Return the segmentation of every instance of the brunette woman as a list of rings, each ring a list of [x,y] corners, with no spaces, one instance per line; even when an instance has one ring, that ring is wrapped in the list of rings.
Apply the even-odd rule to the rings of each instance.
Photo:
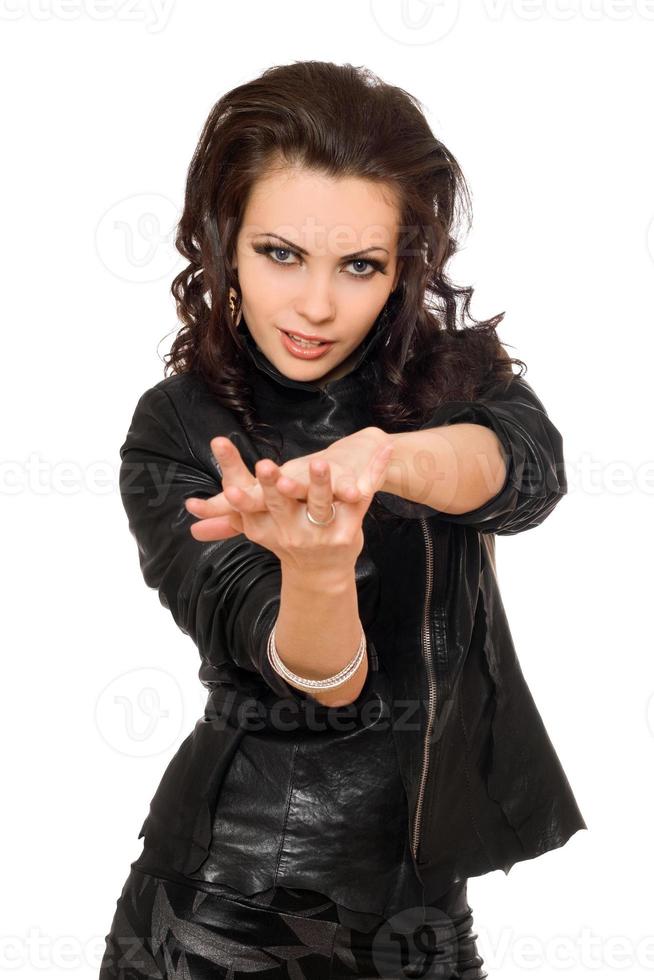
[[[182,325],[168,358],[169,375],[146,390],[136,406],[121,454],[120,487],[144,578],[200,652],[200,679],[209,692],[206,709],[165,770],[141,830],[143,851],[131,865],[107,939],[101,977],[279,978],[486,977],[467,899],[467,880],[562,846],[585,823],[520,669],[500,595],[494,564],[494,535],[511,535],[540,525],[567,492],[561,435],[496,336],[501,317],[465,323],[473,290],[452,284],[445,267],[456,249],[457,219],[470,211],[465,181],[454,156],[433,134],[416,99],[365,70],[317,61],[275,67],[224,95],[210,112],[191,163],[176,244],[188,264],[171,286]]]

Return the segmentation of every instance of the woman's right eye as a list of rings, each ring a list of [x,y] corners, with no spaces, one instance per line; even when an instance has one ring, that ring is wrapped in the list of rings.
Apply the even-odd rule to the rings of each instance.
[[[286,253],[287,256],[292,256],[298,254],[287,248],[270,243],[256,246],[254,250],[260,254],[266,254],[275,264],[282,265],[292,265],[297,263],[292,262],[282,261],[277,258],[273,257],[273,253]]]

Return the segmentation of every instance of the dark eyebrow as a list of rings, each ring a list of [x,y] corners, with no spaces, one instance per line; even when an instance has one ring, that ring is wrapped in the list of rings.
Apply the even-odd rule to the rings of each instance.
[[[260,232],[253,236],[264,235],[276,238],[282,241],[287,245],[300,254],[307,256],[310,254],[306,249],[292,242],[273,232]],[[345,260],[347,261],[355,259],[372,251],[383,251],[390,254],[388,249],[380,246],[372,246],[360,251],[343,256],[339,256],[340,260]]]

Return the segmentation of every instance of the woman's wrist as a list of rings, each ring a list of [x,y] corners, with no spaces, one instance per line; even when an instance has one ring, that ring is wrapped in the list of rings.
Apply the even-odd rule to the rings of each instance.
[[[282,585],[293,589],[297,594],[305,593],[308,597],[312,595],[331,595],[336,596],[344,594],[353,586],[355,572],[353,566],[346,567],[342,566],[331,569],[307,570],[283,561],[281,563]]]
[[[295,674],[310,680],[320,680],[336,674],[348,665],[356,654],[361,640],[362,626],[360,620],[354,567],[308,573],[283,564],[279,612],[275,626],[278,655],[285,666]],[[324,704],[346,703],[356,697],[365,679],[367,668],[362,664],[356,674],[338,688],[314,691],[314,696]]]

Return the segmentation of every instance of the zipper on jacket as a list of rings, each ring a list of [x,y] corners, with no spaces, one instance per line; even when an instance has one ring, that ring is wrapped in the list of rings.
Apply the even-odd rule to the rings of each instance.
[[[414,858],[417,862],[417,857],[420,838],[422,814],[429,762],[432,732],[437,709],[437,690],[433,659],[431,649],[431,609],[434,586],[434,546],[427,519],[420,519],[425,541],[426,557],[426,585],[422,632],[422,651],[427,671],[428,687],[428,717],[424,740],[423,755],[417,803],[415,813],[411,842]]]

